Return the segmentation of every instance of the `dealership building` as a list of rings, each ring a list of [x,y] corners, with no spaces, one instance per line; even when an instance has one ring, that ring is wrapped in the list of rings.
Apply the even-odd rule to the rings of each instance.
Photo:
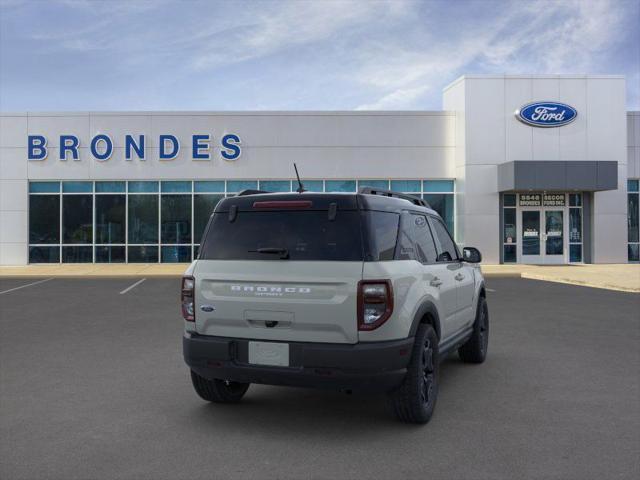
[[[296,190],[294,161],[308,191],[355,192],[363,186],[407,192],[424,198],[445,220],[460,245],[479,247],[486,263],[622,263],[639,261],[638,207],[640,167],[640,112],[626,111],[625,77],[593,75],[461,76],[443,90],[443,111],[253,112],[92,112],[0,113],[0,266],[34,263],[137,262],[188,262],[197,256],[200,239],[209,216],[219,199],[250,188],[276,192]]]

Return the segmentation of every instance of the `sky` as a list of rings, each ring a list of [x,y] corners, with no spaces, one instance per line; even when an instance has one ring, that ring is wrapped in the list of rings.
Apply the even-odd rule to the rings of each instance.
[[[640,110],[640,0],[515,0],[381,1],[301,0],[295,1],[35,0],[0,0],[0,111],[193,110],[438,110],[442,108],[442,88],[463,74],[563,74],[621,74],[627,77],[627,105],[629,110]]]

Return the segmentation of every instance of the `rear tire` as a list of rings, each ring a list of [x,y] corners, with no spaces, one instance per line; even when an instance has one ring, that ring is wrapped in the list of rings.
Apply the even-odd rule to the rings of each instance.
[[[249,383],[234,382],[217,379],[210,380],[203,377],[191,370],[191,378],[193,386],[197,394],[204,400],[217,403],[238,403],[242,398],[248,389],[250,385]]]
[[[393,413],[398,420],[408,423],[426,424],[430,419],[435,407],[438,391],[438,338],[432,326],[427,324],[421,324],[417,331],[409,365],[406,376],[400,387],[388,394],[388,403]]]
[[[473,327],[473,332],[470,338],[458,350],[459,356],[464,363],[474,363],[478,364],[484,362],[486,358],[488,348],[489,328],[489,316],[487,303],[485,297],[480,297],[478,303],[476,317]]]

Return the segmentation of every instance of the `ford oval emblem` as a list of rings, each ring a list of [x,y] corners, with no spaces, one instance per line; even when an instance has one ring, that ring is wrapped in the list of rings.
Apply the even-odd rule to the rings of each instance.
[[[200,309],[205,312],[213,312],[215,309],[215,307],[210,305],[201,305]]]
[[[555,102],[534,102],[523,106],[515,112],[516,118],[526,124],[538,127],[559,127],[571,123],[577,116],[577,111],[572,107],[566,104]]]

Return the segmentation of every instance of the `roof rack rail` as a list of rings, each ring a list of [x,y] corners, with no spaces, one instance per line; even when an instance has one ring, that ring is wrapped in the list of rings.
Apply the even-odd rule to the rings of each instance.
[[[421,206],[428,208],[431,208],[429,204],[424,200],[418,197],[411,195],[399,192],[388,190],[369,187],[365,186],[359,188],[358,193],[363,194],[377,195],[398,198],[402,199],[407,200],[416,205]]]
[[[260,194],[273,193],[267,191],[252,189],[246,189],[244,190],[239,192],[236,196],[244,196],[249,195]]]

